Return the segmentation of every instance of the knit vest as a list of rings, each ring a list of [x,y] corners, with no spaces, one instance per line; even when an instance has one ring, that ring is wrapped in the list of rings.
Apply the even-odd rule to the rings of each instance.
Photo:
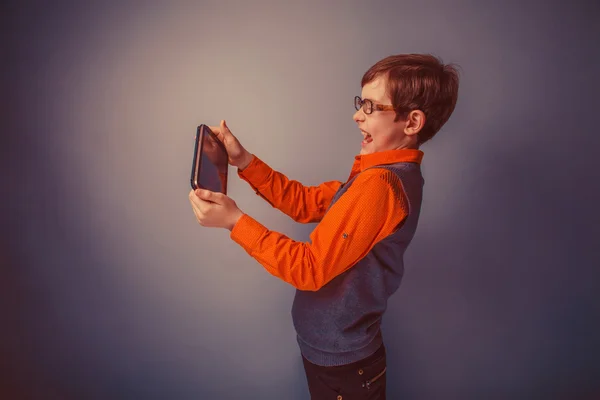
[[[355,265],[329,282],[317,291],[308,291],[296,290],[291,313],[301,353],[309,361],[320,366],[337,366],[352,363],[367,357],[375,352],[383,342],[380,328],[382,316],[386,309],[388,298],[399,288],[404,270],[403,256],[416,231],[422,199],[422,191],[424,182],[419,164],[403,162],[394,164],[371,167],[389,170],[398,176],[408,201],[408,215],[400,227],[392,234],[375,244],[371,251]],[[327,210],[352,186],[356,176],[340,187]]]

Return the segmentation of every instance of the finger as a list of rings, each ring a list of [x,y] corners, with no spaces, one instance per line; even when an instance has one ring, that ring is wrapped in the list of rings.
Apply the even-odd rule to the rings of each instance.
[[[190,201],[192,208],[192,210],[196,218],[198,223],[202,225],[203,218],[203,214],[199,209],[195,201],[191,198],[190,197]],[[192,196],[195,197],[196,197],[194,193]]]
[[[208,204],[214,204],[223,205],[226,197],[223,193],[218,192],[214,192],[206,189],[198,189],[197,192],[197,196],[203,201],[208,202]]]
[[[196,189],[195,193],[197,198],[208,202],[214,202],[215,193],[209,190],[203,189]]]
[[[189,200],[193,203],[194,198],[196,198],[197,197],[195,193],[195,190],[194,189],[190,190],[190,191],[188,195]]]
[[[202,219],[202,214],[197,208],[194,204],[193,202],[192,205],[192,210],[195,216],[198,223],[202,224],[203,218]]]
[[[223,135],[229,137],[233,137],[233,135],[227,125],[225,120],[222,120],[220,124],[220,128]]]
[[[190,203],[194,212],[199,211],[199,207],[201,207],[201,205],[198,200],[199,200],[193,191],[189,198]]]
[[[205,214],[209,209],[211,205],[211,203],[203,199],[198,197],[198,195],[194,194],[192,198],[190,198],[193,207],[195,207],[201,214]]]
[[[192,189],[189,193],[189,199],[192,203],[193,205],[202,207],[202,203],[198,200],[200,200],[197,193],[198,189],[194,190]]]
[[[223,142],[224,136],[222,132],[222,128],[219,126],[209,126],[209,128],[221,142]]]

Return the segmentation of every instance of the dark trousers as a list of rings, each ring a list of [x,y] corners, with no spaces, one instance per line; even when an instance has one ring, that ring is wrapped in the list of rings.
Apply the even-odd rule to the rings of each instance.
[[[384,344],[373,355],[354,363],[341,366],[327,367],[319,366],[311,363],[303,357],[303,361],[309,389],[311,400],[386,400],[386,354]]]

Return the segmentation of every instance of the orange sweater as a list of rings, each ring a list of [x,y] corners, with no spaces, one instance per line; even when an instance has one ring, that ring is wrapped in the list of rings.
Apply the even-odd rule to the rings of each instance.
[[[279,209],[296,221],[304,223],[319,222],[307,243],[295,241],[282,234],[269,230],[251,217],[244,214],[232,229],[231,238],[240,245],[270,273],[301,290],[316,291],[338,275],[349,269],[368,253],[377,242],[394,232],[407,216],[405,194],[400,190],[396,192],[393,188],[403,186],[381,184],[381,169],[369,169],[356,178],[355,182],[341,198],[327,211],[330,201],[343,183],[338,181],[325,182],[317,186],[307,187],[296,181],[292,181],[254,156],[252,161],[244,171],[238,171],[238,175],[247,182],[274,207]],[[349,178],[346,182],[369,167],[400,162],[422,162],[423,152],[415,149],[403,149],[356,156]],[[390,180],[397,179],[393,173],[386,170],[383,175]]]

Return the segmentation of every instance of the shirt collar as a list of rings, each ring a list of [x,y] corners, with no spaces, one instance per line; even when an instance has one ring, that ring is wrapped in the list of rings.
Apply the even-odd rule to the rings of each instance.
[[[359,163],[361,172],[367,168],[378,165],[392,164],[402,162],[408,162],[421,163],[424,154],[421,150],[415,149],[401,149],[397,150],[393,150],[371,153],[373,154],[359,155],[355,156],[355,162]]]
[[[354,156],[355,159],[349,179],[349,180],[358,173],[363,171],[368,168],[379,165],[383,165],[404,162],[421,163],[424,153],[418,149],[399,149],[395,150],[392,150],[377,152],[370,154]]]

